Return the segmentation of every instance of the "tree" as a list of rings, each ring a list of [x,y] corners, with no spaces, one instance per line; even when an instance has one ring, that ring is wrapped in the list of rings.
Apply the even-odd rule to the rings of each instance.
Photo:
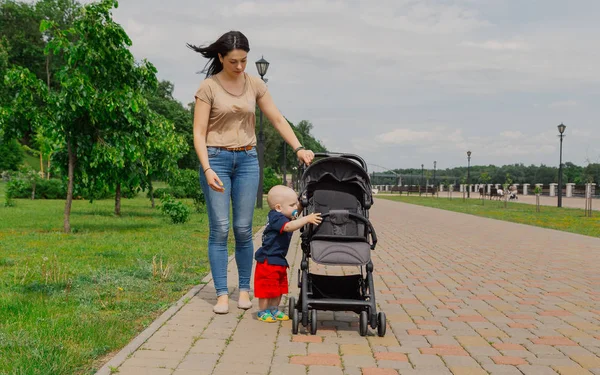
[[[265,137],[265,168],[269,167],[278,173],[282,173],[282,169],[284,153],[284,141],[276,130],[265,116],[263,116],[263,130]],[[296,126],[286,119],[292,128],[300,143],[307,149],[317,152],[327,152],[326,148],[309,133],[313,128],[313,124],[306,120],[302,120]],[[286,146],[286,168],[287,173],[292,175],[293,180],[297,174],[298,160],[296,156],[289,146]],[[260,114],[257,106],[256,113],[256,131],[258,135],[260,127]]]
[[[571,162],[566,162],[563,168],[563,172],[565,180],[565,183],[574,183],[579,184],[583,181],[581,181],[584,168],[576,165]]]
[[[13,139],[12,140],[2,141],[0,136],[0,171],[17,171],[19,166],[23,161],[24,157],[24,153],[21,147],[17,141]]]
[[[155,207],[152,180],[161,178],[166,179],[177,167],[177,161],[181,159],[183,155],[189,154],[189,148],[185,137],[175,131],[175,126],[164,117],[157,115],[158,118],[152,122],[157,125],[152,130],[152,134],[147,135],[154,141],[149,142],[146,157],[148,163],[148,167],[146,175],[145,184],[148,188],[152,206]]]
[[[160,81],[155,90],[149,90],[146,96],[148,100],[149,106],[152,110],[170,120],[174,125],[176,132],[183,137],[188,146],[186,151],[177,162],[179,168],[192,169],[198,172],[199,168],[199,161],[194,149],[193,138],[193,117],[194,103],[190,103],[188,108],[184,107],[180,102],[174,99],[173,95],[174,87],[173,83],[166,81]]]
[[[582,183],[594,182],[595,183],[599,185],[600,185],[600,163],[589,163],[583,170]]]
[[[131,41],[121,26],[113,21],[111,11],[118,6],[117,0],[102,0],[85,6],[85,10],[69,29],[63,31],[56,22],[44,20],[41,29],[42,33],[49,32],[54,36],[46,45],[46,53],[69,56],[56,74],[59,83],[56,90],[49,91],[47,86],[26,69],[18,68],[9,72],[8,83],[19,93],[12,98],[11,105],[2,107],[0,123],[4,129],[24,130],[25,125],[44,129],[44,134],[58,144],[63,152],[57,153],[57,158],[62,158],[61,168],[66,169],[68,184],[64,215],[64,231],[71,232],[70,216],[75,180],[80,188],[97,188],[112,184],[129,183],[134,170],[147,172],[150,162],[145,158],[149,143],[158,141],[149,137],[157,124],[149,109],[145,95],[146,91],[156,86],[156,70],[152,64],[146,61],[136,63],[129,49]]]
[[[0,0],[0,33],[8,46],[8,62],[12,65],[16,65],[28,68],[33,73],[39,78],[44,77],[45,73],[44,42],[40,28],[40,23],[43,18],[32,3],[9,0]]]
[[[491,178],[487,172],[482,172],[479,178],[480,183],[484,185],[483,187],[482,202],[483,206],[485,204],[485,200],[487,185],[491,179]]]

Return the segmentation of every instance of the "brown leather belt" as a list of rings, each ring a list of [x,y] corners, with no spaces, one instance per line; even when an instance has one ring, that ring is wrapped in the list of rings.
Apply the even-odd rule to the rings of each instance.
[[[225,147],[217,147],[228,151],[248,151],[253,149],[253,146],[246,146],[242,147],[231,147],[233,148]]]

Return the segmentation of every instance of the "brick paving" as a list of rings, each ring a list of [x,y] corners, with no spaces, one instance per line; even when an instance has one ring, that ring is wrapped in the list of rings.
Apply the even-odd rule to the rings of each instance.
[[[236,292],[231,297],[230,314],[217,316],[211,310],[215,297],[210,282],[204,286],[155,332],[141,336],[145,342],[121,363],[109,363],[97,374],[110,374],[109,365],[120,374],[185,375],[221,374],[350,375],[493,375],[600,374],[600,239],[378,199],[370,214],[379,238],[378,248],[373,252],[378,309],[387,313],[388,327],[386,336],[380,339],[372,329],[366,338],[358,334],[358,315],[344,312],[319,312],[319,330],[314,337],[301,327],[298,335],[291,335],[291,322],[266,324],[256,321],[256,308],[245,312],[236,308]],[[290,251],[290,295],[297,296],[296,276],[301,253],[296,233]],[[353,268],[315,267],[315,272],[334,274],[351,273]],[[230,282],[234,285],[237,273],[233,261],[230,265]]]

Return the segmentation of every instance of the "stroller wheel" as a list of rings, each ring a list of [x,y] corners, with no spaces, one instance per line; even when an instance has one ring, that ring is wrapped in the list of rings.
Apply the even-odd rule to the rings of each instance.
[[[295,308],[296,302],[295,297],[289,297],[288,304],[288,313],[290,316]]]
[[[317,332],[317,327],[318,323],[317,318],[317,310],[313,309],[311,312],[311,324],[310,331],[312,335],[315,335]]]
[[[292,332],[293,334],[297,334],[298,333],[299,323],[299,314],[298,309],[294,308],[292,311]]]
[[[359,325],[359,330],[360,336],[366,336],[368,332],[368,315],[366,311],[362,311],[360,312]]]
[[[386,331],[386,316],[384,312],[379,312],[378,315],[378,320],[377,333],[379,337],[383,337],[385,335]]]

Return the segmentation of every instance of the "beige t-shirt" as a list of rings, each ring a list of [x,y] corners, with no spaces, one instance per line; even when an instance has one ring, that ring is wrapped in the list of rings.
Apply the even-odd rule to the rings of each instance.
[[[232,94],[225,90],[216,77],[212,76],[204,80],[194,96],[211,106],[206,138],[206,145],[220,147],[240,147],[256,145],[255,124],[255,111],[256,101],[266,93],[267,89],[266,84],[259,78],[245,74],[245,83],[243,93],[238,96]]]

